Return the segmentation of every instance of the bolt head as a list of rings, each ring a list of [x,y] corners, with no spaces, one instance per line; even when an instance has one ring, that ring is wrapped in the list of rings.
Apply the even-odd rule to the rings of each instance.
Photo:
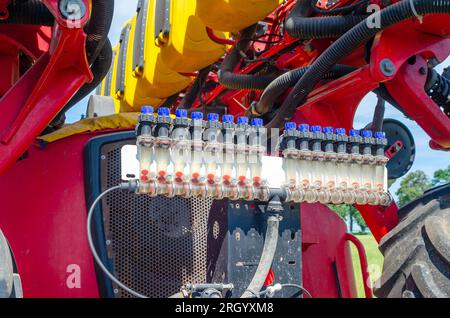
[[[380,69],[383,74],[384,75],[389,77],[395,74],[395,66],[393,62],[391,60],[387,59],[383,59],[380,63]]]
[[[59,7],[60,11],[64,18],[68,19],[69,20],[79,20],[83,18],[86,12],[86,7],[82,0],[61,0],[59,3]]]

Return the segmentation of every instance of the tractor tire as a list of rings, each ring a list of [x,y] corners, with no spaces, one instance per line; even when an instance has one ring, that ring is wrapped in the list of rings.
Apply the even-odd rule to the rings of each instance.
[[[381,239],[379,248],[384,256],[383,272],[374,289],[374,294],[381,298],[450,298],[450,183],[427,192],[420,198],[408,204],[399,210],[399,224]]]

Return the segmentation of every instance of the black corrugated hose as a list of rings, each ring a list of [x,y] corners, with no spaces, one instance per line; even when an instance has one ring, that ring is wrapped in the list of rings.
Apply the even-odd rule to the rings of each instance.
[[[178,106],[179,109],[187,109],[191,108],[192,105],[201,92],[202,87],[211,69],[211,66],[207,66],[207,67],[200,70],[197,76],[187,91],[185,95],[182,100]]]
[[[54,17],[44,4],[39,0],[23,0],[19,1],[14,1],[8,6],[9,16],[6,20],[0,20],[0,24],[29,24],[36,25],[53,26],[54,22]]]
[[[218,79],[219,83],[229,89],[244,90],[262,90],[270,84],[276,77],[269,75],[265,76],[244,74],[234,74],[233,71],[237,67],[243,56],[243,54],[247,52],[250,46],[251,40],[256,31],[257,25],[255,24],[243,30],[239,39],[230,52],[225,58],[218,72]]]
[[[65,120],[65,112],[66,112],[85,97],[99,85],[108,72],[112,61],[112,47],[109,39],[107,39],[95,62],[92,64],[91,69],[94,77],[92,81],[83,85],[78,91],[64,107],[49,125],[44,132],[44,134],[49,133],[58,129],[64,124]]]
[[[286,32],[291,36],[295,38],[305,39],[332,38],[338,37],[366,18],[364,15],[344,15],[336,16],[314,17],[310,17],[312,10],[311,0],[298,0],[296,4],[290,13],[284,24]]]
[[[368,41],[380,31],[388,27],[416,16],[435,13],[450,13],[450,0],[404,0],[385,8],[374,14],[380,15],[379,20],[381,23],[380,28],[375,28],[364,20],[354,27],[338,39],[319,56],[307,71],[300,79],[289,94],[271,122],[266,127],[273,128],[281,127],[284,123],[292,118],[298,105],[302,103],[315,86],[321,79],[337,62]],[[372,19],[371,15],[368,19]]]
[[[300,78],[304,75],[309,68],[308,66],[292,70],[280,76],[268,85],[262,94],[259,101],[252,106],[252,111],[253,115],[261,116],[270,111],[278,98],[280,96],[289,88],[296,84]],[[322,79],[329,80],[341,77],[350,73],[356,69],[355,67],[344,65],[334,65],[329,72],[324,75]]]

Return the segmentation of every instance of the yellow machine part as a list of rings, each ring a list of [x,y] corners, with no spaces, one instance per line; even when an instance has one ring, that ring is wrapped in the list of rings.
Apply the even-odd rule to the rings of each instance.
[[[221,31],[238,32],[251,25],[263,19],[269,14],[276,9],[281,1],[279,0],[196,0],[197,4],[196,13],[203,23],[212,29]]]
[[[65,125],[60,129],[56,131],[46,135],[38,137],[38,139],[49,143],[69,137],[75,135],[87,132],[97,131],[111,129],[129,129],[135,127],[138,119],[139,113],[135,112],[136,113],[130,112],[131,113],[115,114],[107,116],[84,119],[81,120],[72,124]]]
[[[130,27],[125,36],[127,38],[121,43],[127,47],[122,51],[123,59],[122,71],[124,72],[123,77],[123,92],[116,92],[116,95],[121,101],[120,112],[128,112],[140,110],[143,105],[158,105],[161,101],[161,99],[151,95],[151,92],[145,92],[145,88],[138,84],[138,80],[133,74],[133,54],[134,38],[136,27],[136,16],[134,16],[128,23]],[[119,64],[119,69],[121,68]]]
[[[155,29],[153,10],[155,4],[154,0],[141,1],[141,7],[137,16],[132,19],[127,48],[125,71],[125,83],[124,100],[126,105],[132,105],[132,110],[138,110],[144,105],[149,105],[156,106],[164,99],[180,91],[190,84],[192,78],[184,76],[166,66],[162,60],[159,47],[155,43],[154,39]]]
[[[217,44],[210,39],[206,31],[206,26],[196,14],[197,1],[177,0],[172,0],[170,10],[170,29],[168,33],[168,39],[164,38],[164,34],[160,37],[162,44],[161,56],[164,63],[177,72],[195,72],[211,64],[219,59],[226,51],[225,45]],[[225,38],[226,34],[217,34]],[[155,15],[159,13],[155,12]]]

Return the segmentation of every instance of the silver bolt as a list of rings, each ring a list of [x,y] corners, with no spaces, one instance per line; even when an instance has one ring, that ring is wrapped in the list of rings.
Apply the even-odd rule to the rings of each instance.
[[[380,63],[380,69],[384,76],[390,76],[394,75],[395,71],[395,67],[394,63],[390,60],[386,58],[387,59],[383,59]]]
[[[86,8],[84,4],[81,0],[61,0],[59,4],[59,8],[62,14],[66,19],[73,20],[79,20],[84,16],[86,12]]]

